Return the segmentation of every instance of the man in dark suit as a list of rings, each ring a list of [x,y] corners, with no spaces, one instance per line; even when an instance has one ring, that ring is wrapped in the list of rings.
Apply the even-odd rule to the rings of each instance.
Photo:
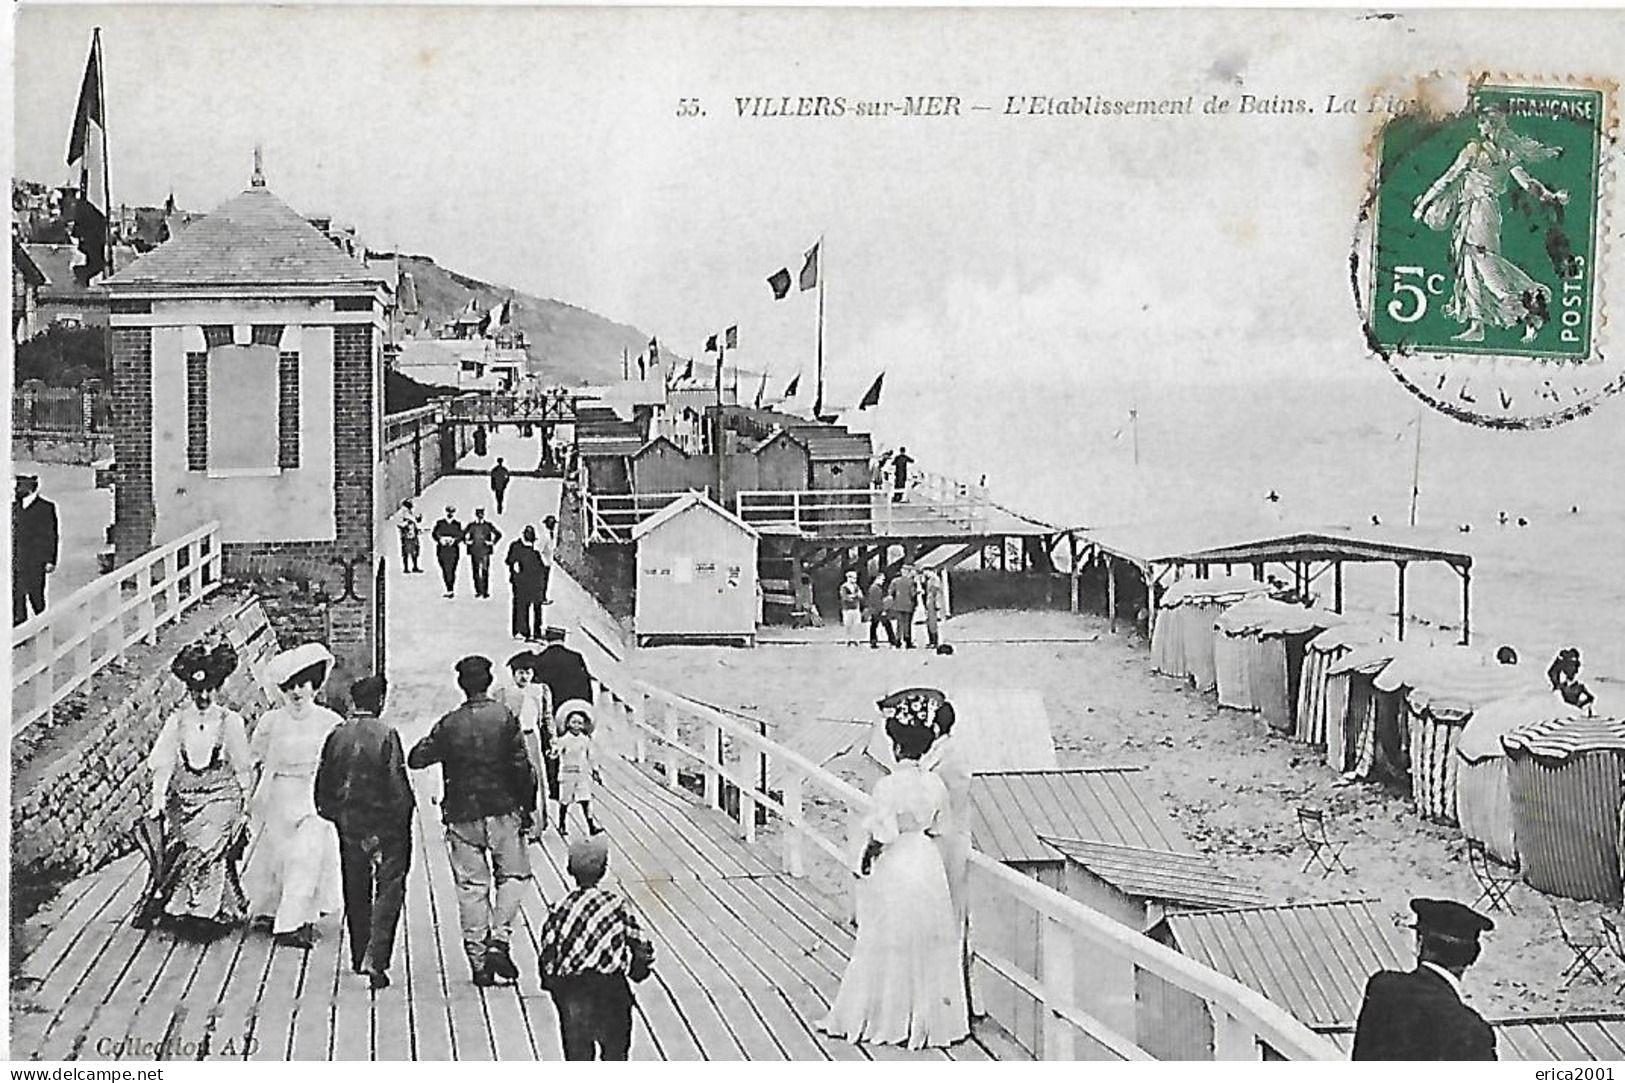
[[[368,974],[371,988],[377,991],[390,985],[388,973],[411,860],[411,822],[415,803],[400,737],[393,727],[379,719],[387,686],[382,676],[368,676],[351,686],[352,711],[349,719],[329,732],[315,779],[315,804],[319,815],[335,824],[339,834],[344,905],[353,971]]]
[[[441,570],[446,598],[454,597],[457,566],[459,562],[465,529],[462,523],[456,519],[454,506],[446,506],[444,517],[434,525],[430,535],[436,544],[437,559]]]
[[[14,626],[44,611],[45,605],[46,576],[55,570],[59,553],[59,533],[57,511],[54,503],[39,496],[38,478],[31,475],[20,475],[16,478],[15,495],[12,516],[13,544],[13,588]]]
[[[1463,1002],[1460,983],[1463,973],[1480,955],[1479,935],[1493,929],[1493,921],[1457,902],[1418,898],[1410,903],[1415,915],[1419,965],[1411,972],[1380,971],[1369,979],[1358,1018],[1352,1054],[1352,1060],[1464,1061],[1497,1059],[1495,1034],[1482,1017]]]
[[[535,679],[547,686],[554,704],[560,704],[573,699],[591,703],[593,699],[593,684],[591,674],[581,654],[565,646],[565,629],[550,625],[545,631],[546,646],[537,656]]]
[[[484,518],[484,508],[475,508],[475,519],[466,526],[464,534],[464,543],[470,557],[472,578],[476,597],[490,598],[490,564],[495,549],[502,536],[500,529]]]

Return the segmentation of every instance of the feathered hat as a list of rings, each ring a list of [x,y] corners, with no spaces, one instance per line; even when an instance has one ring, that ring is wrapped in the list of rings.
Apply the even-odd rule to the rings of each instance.
[[[238,665],[239,657],[235,649],[228,641],[197,640],[182,648],[172,661],[171,670],[191,690],[214,690],[220,688]]]

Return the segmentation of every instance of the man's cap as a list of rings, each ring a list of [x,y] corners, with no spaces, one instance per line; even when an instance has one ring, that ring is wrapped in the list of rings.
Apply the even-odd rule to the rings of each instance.
[[[451,505],[446,505],[445,510],[446,514],[450,515],[455,513],[455,506]]]
[[[38,476],[33,474],[16,474],[15,479],[16,483],[38,484]]]
[[[350,685],[350,698],[353,703],[382,704],[387,686],[385,678],[380,675],[374,674],[363,677]]]
[[[536,536],[536,532],[534,526],[527,524],[522,528],[522,537],[529,539],[534,539]]]
[[[561,642],[565,639],[566,631],[563,627],[555,625],[548,625],[544,632],[544,637],[546,641],[553,642]]]
[[[491,662],[488,658],[478,655],[464,657],[457,662],[455,668],[457,675],[461,678],[472,676],[479,676],[489,679],[491,675]]]
[[[1416,916],[1416,931],[1427,938],[1476,944],[1480,934],[1494,930],[1493,921],[1469,907],[1455,901],[1418,898],[1411,900],[1410,906]]]
[[[570,842],[567,863],[567,872],[574,879],[592,879],[601,877],[607,867],[608,855],[607,833],[599,832]]]
[[[542,520],[545,525],[555,525],[558,521],[554,515],[549,514]]]

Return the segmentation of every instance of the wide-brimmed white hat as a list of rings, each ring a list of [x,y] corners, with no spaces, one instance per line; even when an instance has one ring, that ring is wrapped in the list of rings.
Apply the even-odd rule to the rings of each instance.
[[[588,723],[588,733],[591,734],[596,727],[596,722],[593,705],[583,699],[569,699],[558,705],[555,710],[555,716],[561,726],[565,724],[572,715],[579,713],[586,716]]]
[[[322,643],[309,642],[275,655],[266,666],[266,679],[273,686],[280,687],[293,676],[310,667],[320,664],[330,670],[334,661],[333,655]],[[323,681],[327,678],[324,672]]]

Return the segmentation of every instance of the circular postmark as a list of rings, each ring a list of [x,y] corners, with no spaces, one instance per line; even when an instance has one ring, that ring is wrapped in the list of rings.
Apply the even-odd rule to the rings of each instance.
[[[1570,81],[1540,85],[1480,78],[1467,82],[1432,81],[1377,131],[1370,146],[1373,178],[1358,218],[1351,263],[1351,280],[1368,346],[1406,388],[1431,407],[1458,420],[1494,429],[1549,428],[1584,415],[1625,386],[1625,366],[1604,348],[1604,280],[1608,277],[1606,156],[1614,144],[1608,109],[1612,86]]]

